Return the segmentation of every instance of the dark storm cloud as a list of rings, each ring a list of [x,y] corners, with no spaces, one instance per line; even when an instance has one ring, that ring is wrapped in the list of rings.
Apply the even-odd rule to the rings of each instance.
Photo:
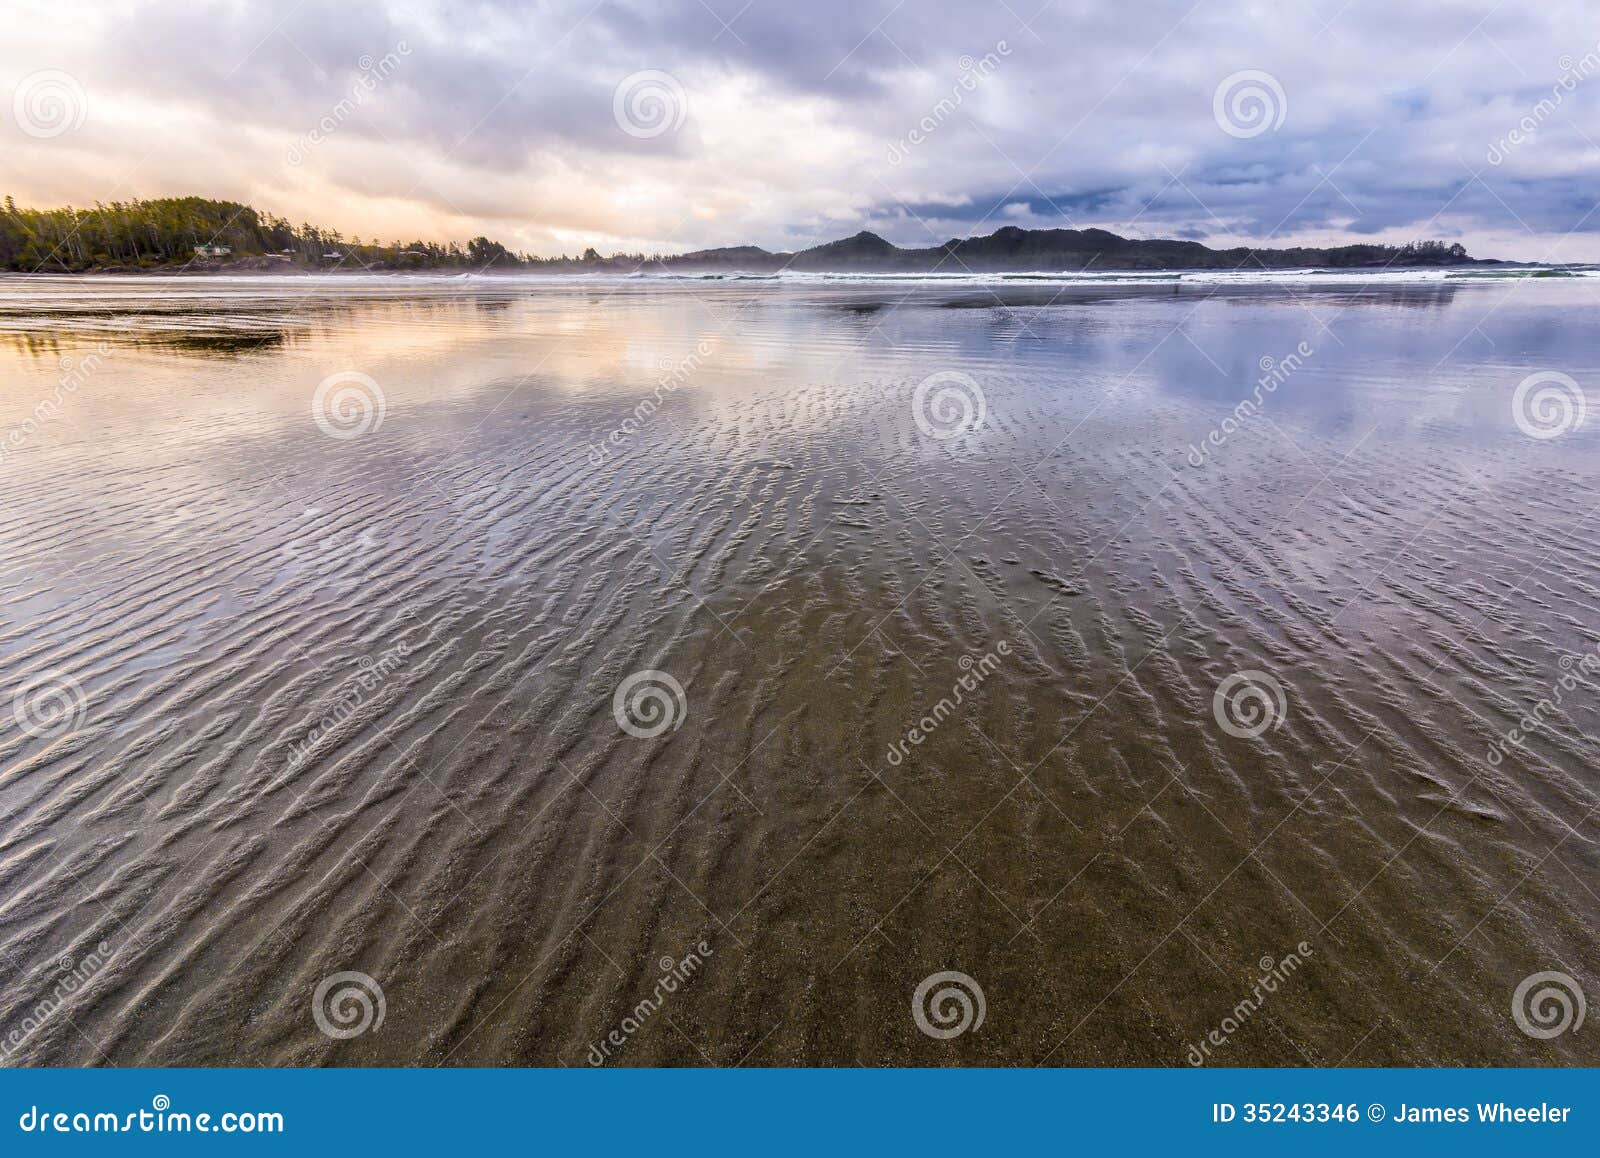
[[[1475,0],[1406,4],[1378,0],[1085,2],[914,0],[610,0],[529,5],[508,0],[265,4],[108,5],[82,67],[92,88],[157,102],[250,134],[302,135],[351,89],[363,61],[408,46],[403,62],[314,159],[322,178],[364,196],[408,197],[458,216],[541,222],[577,233],[639,238],[675,248],[748,241],[781,247],[819,232],[871,226],[908,245],[1011,224],[1109,227],[1131,233],[1267,241],[1316,235],[1522,238],[1537,251],[1569,231],[1600,232],[1588,181],[1600,152],[1600,13],[1575,0],[1530,7]],[[651,138],[620,131],[612,107],[619,80],[644,69],[669,72],[687,96],[682,128]],[[1213,99],[1227,76],[1266,76],[1267,127],[1224,125]]]

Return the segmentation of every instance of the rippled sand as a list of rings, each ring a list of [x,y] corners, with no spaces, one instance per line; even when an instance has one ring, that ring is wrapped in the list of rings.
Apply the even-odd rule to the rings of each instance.
[[[1597,750],[1600,691],[1580,662],[1600,641],[1599,417],[1556,438],[1531,438],[1513,422],[1513,390],[1532,371],[1561,369],[1592,389],[1599,346],[1588,289],[1560,284],[1114,289],[353,282],[334,285],[88,279],[0,286],[0,875],[0,1038],[7,1064],[587,1064],[614,1030],[606,1064],[1178,1065],[1232,1017],[1211,1064],[1600,1064],[1595,1024],[1544,1038],[1521,1030],[1512,999],[1525,977],[1556,970],[1600,997]],[[984,1021],[947,1040],[919,1030],[912,997],[926,977],[962,972],[983,992]],[[939,439],[915,421],[919,383],[977,384],[985,413]],[[666,714],[653,737],[620,728],[613,696],[641,670]],[[342,971],[368,975],[383,1005],[319,1010],[347,1039],[318,1027],[318,983]],[[1237,430],[1222,422],[1303,341],[1311,350]],[[1576,686],[1496,763],[1488,751],[1567,675]],[[1297,967],[1244,1017],[1238,1005],[1292,954]],[[1265,698],[1215,699],[1243,671]],[[596,450],[632,414],[638,428]]]

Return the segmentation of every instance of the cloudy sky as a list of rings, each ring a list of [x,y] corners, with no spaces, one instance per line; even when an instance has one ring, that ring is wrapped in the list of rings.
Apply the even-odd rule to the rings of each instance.
[[[1213,243],[1458,239],[1476,254],[1542,260],[1600,260],[1600,7],[1588,0],[1178,0],[592,0],[512,3],[506,0],[4,0],[0,19],[0,190],[31,206],[192,193],[235,200],[368,239],[491,237],[545,256],[579,249],[674,251],[745,242],[786,250],[870,228],[902,244],[930,244],[1007,225],[1101,227],[1141,237],[1184,235]]]

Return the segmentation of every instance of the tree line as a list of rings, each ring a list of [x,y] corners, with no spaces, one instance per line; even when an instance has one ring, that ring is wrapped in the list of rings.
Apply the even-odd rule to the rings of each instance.
[[[535,258],[480,235],[463,245],[421,241],[380,243],[262,213],[240,203],[189,196],[97,204],[92,208],[27,209],[6,196],[0,216],[0,271],[67,272],[231,267],[249,269],[491,270],[631,272],[642,268],[758,270],[836,268],[903,270],[943,268],[950,257],[969,270],[1112,268],[1167,269],[1405,266],[1462,264],[1471,260],[1461,245],[1428,240],[1399,247],[1368,243],[1327,248],[1213,250],[1194,241],[1128,239],[1100,230],[1026,230],[1006,226],[990,236],[959,239],[931,249],[903,250],[868,232],[796,254],[778,254],[747,246],[665,257],[617,253],[607,259],[590,247],[577,257]],[[196,253],[196,248],[228,246],[227,256]]]
[[[0,270],[27,272],[80,272],[94,270],[153,270],[190,265],[213,267],[218,259],[196,253],[196,247],[227,246],[230,260],[267,268],[279,265],[301,268],[367,268],[385,270],[480,270],[489,268],[560,269],[645,260],[642,255],[603,259],[590,248],[581,258],[533,258],[480,235],[463,245],[423,241],[380,243],[303,223],[299,225],[236,202],[187,197],[97,203],[91,208],[32,209],[20,207],[7,195],[0,217]]]

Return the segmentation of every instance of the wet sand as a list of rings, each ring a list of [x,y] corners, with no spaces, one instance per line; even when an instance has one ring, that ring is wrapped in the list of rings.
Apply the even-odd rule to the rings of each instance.
[[[1593,1025],[1545,1039],[1519,1029],[1512,998],[1524,977],[1558,970],[1600,995],[1599,682],[1581,684],[1496,764],[1486,753],[1600,641],[1600,421],[1542,440],[1513,422],[1513,389],[1536,369],[1592,376],[1600,343],[1587,286],[1533,282],[1248,290],[362,282],[332,289],[89,279],[0,287],[0,432],[30,429],[0,460],[0,1036],[7,1064],[580,1065],[630,1017],[606,1065],[1179,1065],[1230,1016],[1235,1026],[1205,1060],[1224,1065],[1550,1065],[1600,1062]],[[918,1028],[912,995],[939,971],[965,973],[983,990],[983,1024],[944,1040]],[[312,1014],[319,982],[350,970],[382,988],[382,1022],[332,1037]],[[639,671],[666,673],[669,724],[645,737],[619,727],[613,696]],[[918,425],[918,387],[977,384],[984,414],[942,439]],[[1283,690],[1264,732],[1217,709],[1216,690],[1238,672],[1264,673]],[[379,411],[313,415],[318,383],[350,371],[377,384]],[[1254,414],[1197,457],[1198,446],[1303,342],[1310,348]],[[1237,1006],[1293,953],[1297,968],[1245,1017]],[[699,962],[654,1009],[638,1008],[692,952]],[[73,990],[44,1018],[37,1008],[70,974]],[[37,697],[28,729],[12,710],[26,688]]]

